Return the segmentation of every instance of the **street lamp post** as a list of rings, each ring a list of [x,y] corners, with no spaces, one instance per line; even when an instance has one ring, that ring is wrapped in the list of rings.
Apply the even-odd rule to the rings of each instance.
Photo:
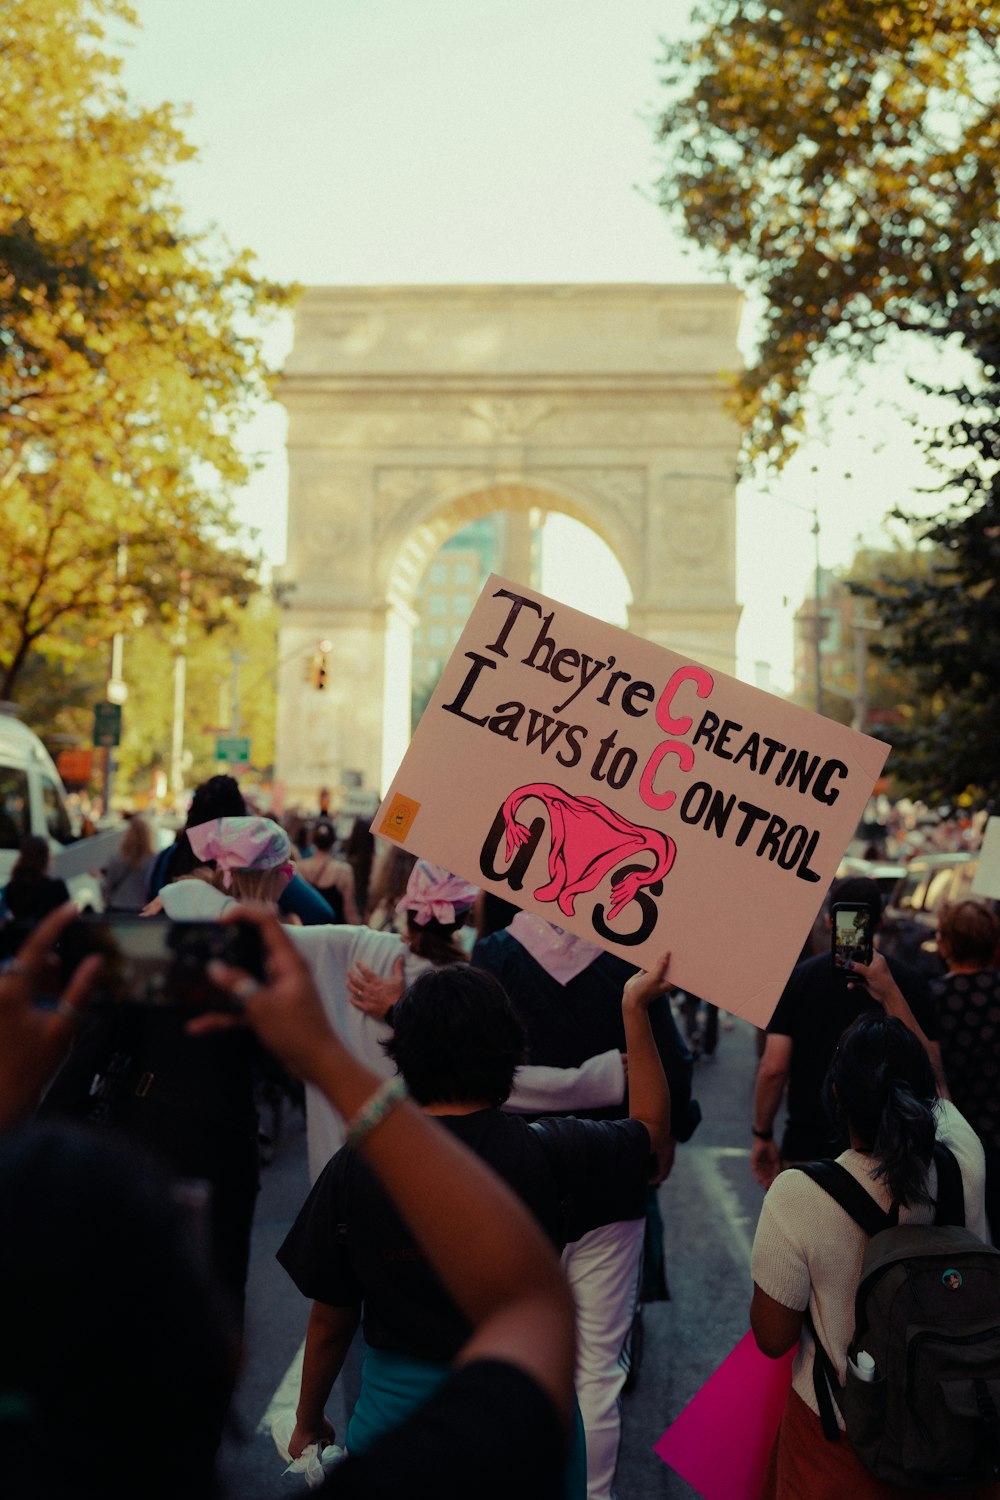
[[[191,574],[189,569],[181,569],[180,575],[177,631],[174,636],[174,692],[170,771],[170,792],[175,801],[179,801],[184,789],[184,767],[183,763],[186,684],[186,653]]]

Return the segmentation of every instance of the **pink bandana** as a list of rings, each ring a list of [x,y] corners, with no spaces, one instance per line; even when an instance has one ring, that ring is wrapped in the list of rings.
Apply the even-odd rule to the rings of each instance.
[[[415,865],[408,882],[406,893],[396,905],[397,913],[411,913],[418,926],[425,926],[432,919],[446,925],[454,924],[459,914],[471,908],[478,894],[478,888],[451,874],[438,865],[422,860]]]
[[[207,862],[214,861],[217,867],[225,872],[223,884],[227,890],[231,884],[231,871],[235,869],[266,871],[281,865],[290,859],[291,845],[288,835],[276,822],[257,816],[235,816],[222,818],[187,829],[188,837],[196,857]]]

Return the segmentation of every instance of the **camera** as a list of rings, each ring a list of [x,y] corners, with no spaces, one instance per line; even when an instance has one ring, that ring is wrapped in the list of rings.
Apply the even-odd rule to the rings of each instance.
[[[831,910],[832,932],[832,963],[835,976],[846,982],[853,976],[846,965],[856,961],[867,965],[871,963],[873,954],[874,919],[871,907],[864,903],[835,903]]]
[[[88,1007],[124,1004],[180,1009],[189,1014],[234,1009],[228,993],[212,982],[206,971],[215,960],[243,970],[262,981],[265,976],[264,949],[259,929],[251,922],[170,921],[159,917],[85,914],[70,924],[61,935],[57,945],[62,986],[84,958],[97,952],[103,960],[87,1002]]]

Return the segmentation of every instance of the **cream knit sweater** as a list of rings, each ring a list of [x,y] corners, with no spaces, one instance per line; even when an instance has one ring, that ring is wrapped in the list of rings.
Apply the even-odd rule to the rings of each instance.
[[[781,1172],[765,1196],[753,1246],[751,1267],[754,1284],[782,1306],[801,1311],[809,1307],[815,1327],[843,1383],[846,1377],[847,1349],[854,1330],[854,1302],[868,1237],[827,1193],[800,1171]],[[979,1139],[953,1104],[942,1100],[937,1105],[937,1138],[953,1151],[962,1172],[967,1227],[990,1243],[984,1207],[984,1157]],[[890,1195],[884,1183],[872,1179],[870,1157],[850,1149],[837,1158],[885,1211],[890,1208]],[[805,1328],[793,1366],[793,1388],[815,1413],[817,1407],[813,1386],[813,1341]],[[901,1210],[900,1223],[931,1223],[934,1217],[930,1205]],[[932,1163],[929,1184],[930,1195],[936,1195],[936,1169]]]

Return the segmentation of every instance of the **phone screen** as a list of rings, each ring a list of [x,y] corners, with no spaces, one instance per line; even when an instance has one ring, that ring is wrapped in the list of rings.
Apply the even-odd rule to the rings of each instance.
[[[91,1005],[126,1004],[182,1008],[188,1012],[229,1008],[229,997],[208,978],[207,969],[213,959],[220,959],[264,977],[259,930],[250,923],[174,922],[160,918],[95,916],[72,923],[60,938],[59,949],[64,980],[89,953],[99,953],[103,961],[87,1003]]]
[[[844,969],[847,964],[856,961],[870,965],[873,950],[872,943],[873,924],[871,911],[868,906],[835,905],[832,912],[832,951],[834,971],[840,973],[850,973]]]

